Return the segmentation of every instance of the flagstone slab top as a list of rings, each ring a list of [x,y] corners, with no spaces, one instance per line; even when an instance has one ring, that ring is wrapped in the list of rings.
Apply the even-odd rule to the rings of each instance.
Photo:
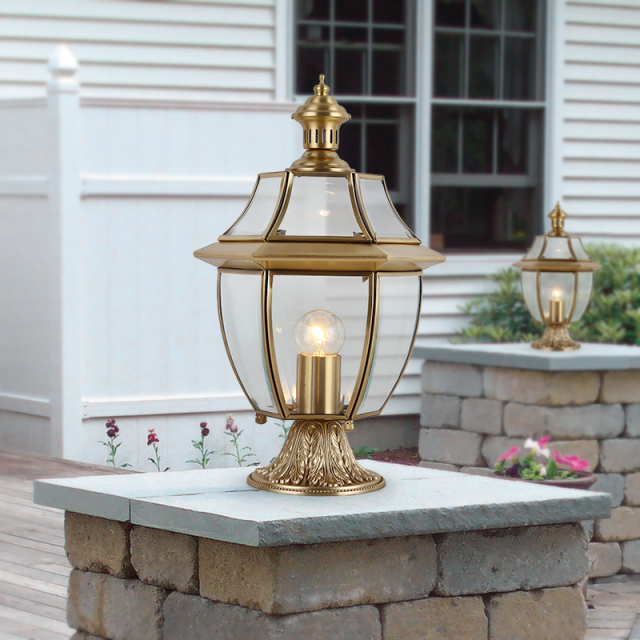
[[[34,501],[38,504],[149,527],[251,546],[273,546],[504,528],[573,522],[605,518],[610,515],[610,495],[445,471],[364,460],[363,465],[382,474],[387,479],[387,487],[374,493],[350,496],[306,496],[275,494],[256,490],[246,484],[247,468],[198,470],[116,476],[37,480],[34,484]]]
[[[640,346],[582,343],[580,350],[566,352],[551,352],[534,349],[529,343],[479,344],[452,344],[423,341],[416,341],[411,357],[432,361],[538,370],[545,371],[594,371],[640,369]]]

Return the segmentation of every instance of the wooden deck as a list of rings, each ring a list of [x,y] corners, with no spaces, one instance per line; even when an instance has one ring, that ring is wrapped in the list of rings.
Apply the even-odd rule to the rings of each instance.
[[[74,632],[66,624],[66,593],[70,568],[64,550],[63,511],[32,504],[32,480],[37,478],[100,475],[122,472],[111,468],[64,461],[28,454],[0,450],[0,640],[68,640]]]
[[[32,501],[32,480],[36,478],[93,475],[122,472],[108,468],[57,460],[29,454],[12,453],[0,450],[0,640],[68,640],[74,632],[66,625],[66,587],[70,570],[64,551],[63,514],[58,510],[34,505]],[[584,640],[640,640],[640,581],[619,581],[595,585],[589,591],[588,630]]]

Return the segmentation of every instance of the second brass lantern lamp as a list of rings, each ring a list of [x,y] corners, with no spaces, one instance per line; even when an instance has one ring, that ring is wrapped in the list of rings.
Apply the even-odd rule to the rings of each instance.
[[[601,266],[594,262],[586,252],[579,237],[569,235],[564,229],[566,214],[558,203],[549,216],[553,228],[544,236],[537,236],[532,247],[522,260],[514,265],[522,270],[521,279],[523,295],[528,308],[535,321],[547,324],[543,337],[531,344],[534,348],[549,351],[566,351],[578,349],[580,344],[572,340],[567,331],[569,324],[580,319],[588,306],[593,284],[593,272]]]
[[[351,117],[330,95],[322,75],[312,97],[291,116],[302,125],[305,154],[284,172],[260,174],[246,209],[232,227],[214,244],[195,252],[196,257],[218,267],[218,308],[225,346],[240,384],[256,412],[256,421],[262,425],[268,416],[295,421],[280,453],[273,462],[252,472],[247,481],[252,487],[277,492],[308,495],[358,494],[383,488],[383,477],[358,465],[345,434],[356,418],[379,415],[401,377],[412,349],[420,316],[422,270],[445,259],[442,255],[422,245],[392,207],[383,176],[357,174],[337,154],[341,125]]]

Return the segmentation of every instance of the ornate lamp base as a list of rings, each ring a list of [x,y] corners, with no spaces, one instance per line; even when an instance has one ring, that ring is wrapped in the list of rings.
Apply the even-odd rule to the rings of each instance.
[[[366,493],[378,490],[385,486],[385,480],[378,474],[363,468],[356,460],[345,434],[345,424],[334,420],[298,420],[292,426],[281,451],[274,461],[265,467],[257,468],[247,479],[248,484],[255,488],[273,492],[303,495],[350,495]]]
[[[567,351],[579,349],[581,345],[570,338],[566,324],[548,324],[543,335],[540,339],[532,343],[532,347],[537,349],[549,351]]]

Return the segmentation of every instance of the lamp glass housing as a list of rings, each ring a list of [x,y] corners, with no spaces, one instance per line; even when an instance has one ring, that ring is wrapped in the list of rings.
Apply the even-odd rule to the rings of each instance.
[[[379,276],[379,303],[378,318],[373,360],[362,401],[358,410],[357,417],[378,414],[383,408],[398,382],[405,368],[411,349],[419,320],[421,296],[422,275],[411,274],[402,276],[390,275]]]
[[[340,386],[340,414],[344,414],[351,400],[361,365],[367,332],[367,321],[369,310],[369,281],[361,276],[273,274],[272,280],[271,321],[275,361],[279,382],[287,409],[294,415],[299,415],[296,404],[297,394],[297,357],[301,351],[296,341],[296,326],[300,317],[315,309],[326,310],[337,316],[344,326],[344,342],[339,351],[341,359]]]
[[[243,213],[234,224],[224,235],[229,236],[250,236],[261,237],[267,229],[280,200],[284,178],[284,173],[271,174],[263,174],[258,177],[252,196]]]
[[[354,215],[348,179],[343,176],[294,176],[286,211],[278,227],[277,235],[284,236],[313,237],[342,237],[352,239],[363,233]]]
[[[224,338],[233,367],[245,393],[255,409],[264,412],[268,415],[278,415],[278,407],[268,372],[269,366],[263,338],[263,324],[262,301],[264,286],[264,277],[261,272],[224,270],[219,272],[219,280],[218,287],[220,320]]]

